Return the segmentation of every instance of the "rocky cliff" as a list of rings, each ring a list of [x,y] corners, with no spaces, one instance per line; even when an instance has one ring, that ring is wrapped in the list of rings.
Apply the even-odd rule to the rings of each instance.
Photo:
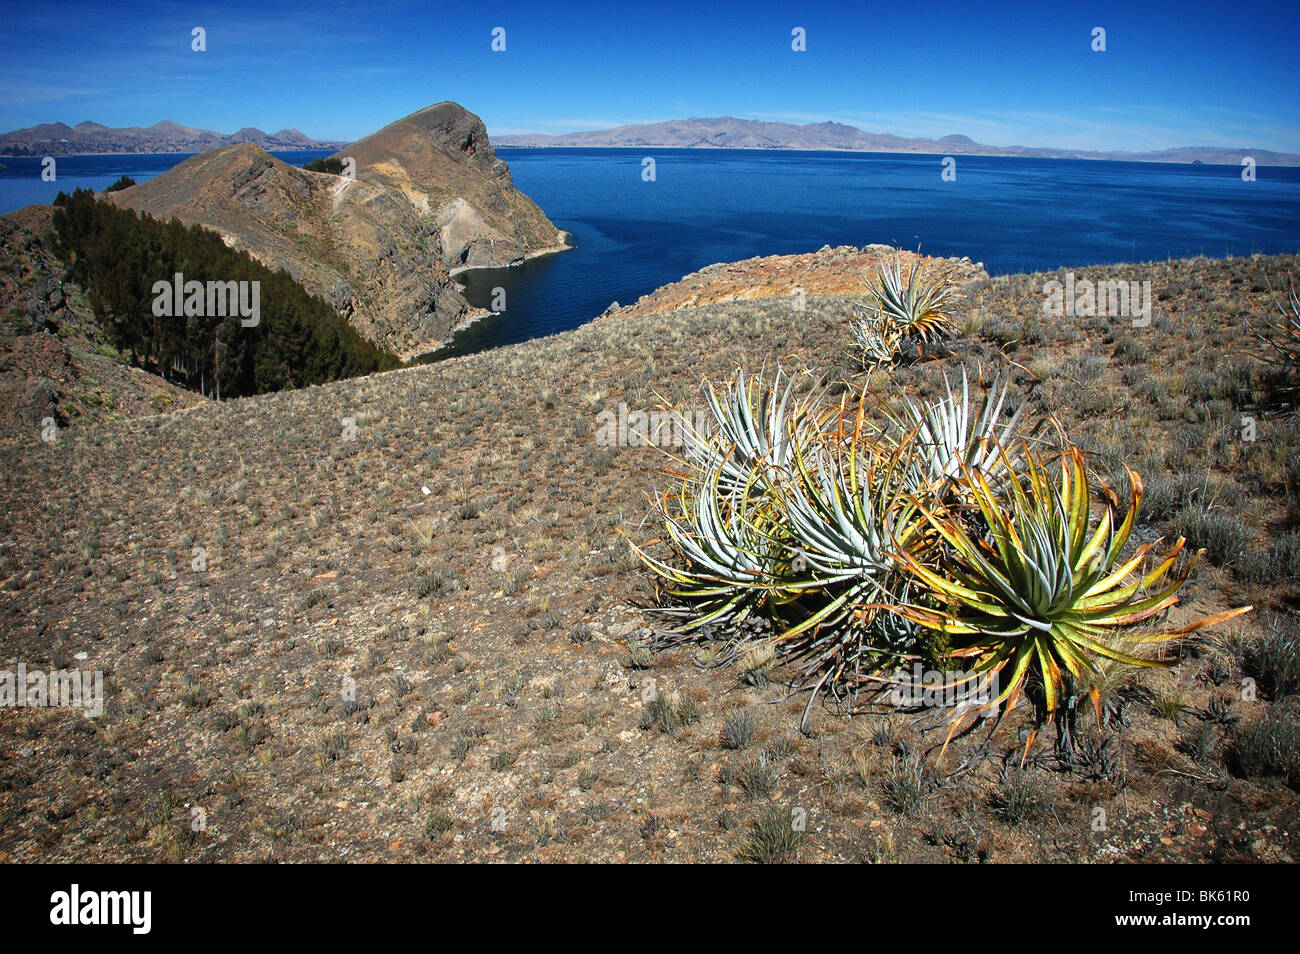
[[[432,216],[441,234],[441,258],[449,268],[509,265],[533,254],[566,248],[567,235],[555,228],[533,201],[515,189],[508,167],[495,153],[481,119],[454,103],[442,102],[412,114],[337,152],[335,158],[355,161],[357,181],[402,194],[424,216]]]

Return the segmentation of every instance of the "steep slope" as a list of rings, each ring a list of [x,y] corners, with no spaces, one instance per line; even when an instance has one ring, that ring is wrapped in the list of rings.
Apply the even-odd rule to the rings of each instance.
[[[437,231],[401,194],[364,182],[299,169],[274,158],[254,145],[244,144],[197,155],[155,179],[105,197],[120,206],[216,229],[231,247],[246,250],[269,267],[284,270],[308,290],[329,300],[369,340],[404,357],[436,347],[470,311],[440,261]]]
[[[358,181],[403,194],[424,215],[433,215],[442,236],[442,259],[450,268],[507,265],[532,255],[567,248],[567,235],[554,226],[532,200],[515,189],[507,164],[496,156],[482,120],[455,103],[444,102],[420,110],[337,152],[335,158],[355,160]]]
[[[454,104],[443,103],[400,120],[338,155],[355,159],[356,178],[311,172],[289,165],[248,143],[200,154],[147,183],[106,196],[120,206],[210,227],[272,268],[283,268],[309,290],[326,298],[370,341],[405,358],[434,349],[447,340],[458,325],[476,316],[451,278],[451,266],[507,265],[528,255],[562,248],[564,237],[531,201],[514,189],[507,165],[495,157],[481,120]]]
[[[1077,730],[1103,753],[1074,765],[1055,760],[1044,728],[1021,776],[1043,810],[1007,817],[1007,765],[1019,765],[1033,721],[1029,705],[1012,710],[994,736],[984,729],[957,736],[919,803],[900,805],[902,743],[934,767],[948,727],[944,713],[884,712],[849,719],[838,706],[816,706],[812,738],[796,731],[807,696],[789,694],[788,672],[714,667],[719,639],[694,652],[648,654],[649,625],[672,625],[634,609],[654,599],[650,577],[626,547],[656,535],[645,490],[671,488],[661,448],[601,445],[601,416],[670,404],[701,408],[700,380],[732,380],[736,368],[820,369],[839,384],[856,296],[810,294],[805,312],[792,313],[784,286],[772,296],[629,317],[475,355],[314,388],[204,405],[190,412],[71,430],[55,444],[0,442],[0,652],[33,668],[103,670],[106,709],[93,723],[67,707],[7,709],[0,744],[0,862],[728,861],[751,851],[761,818],[808,816],[792,857],[802,861],[1079,862],[1291,861],[1300,855],[1300,794],[1282,778],[1229,776],[1220,758],[1262,718],[1294,718],[1299,697],[1237,692],[1270,621],[1257,614],[1180,656],[1180,670],[1140,676],[1152,692],[1179,693],[1179,727],[1135,687],[1107,690],[1116,715],[1101,738],[1085,702]],[[991,371],[1005,352],[1017,364],[1015,398],[1057,411],[1073,439],[1094,448],[1097,466],[1126,459],[1148,480],[1140,516],[1145,540],[1165,532],[1165,517],[1205,495],[1248,534],[1250,552],[1265,556],[1287,513],[1287,455],[1300,453],[1295,421],[1261,420],[1258,442],[1241,441],[1235,376],[1215,368],[1258,358],[1239,352],[1244,320],[1300,272],[1298,257],[1163,262],[1131,266],[1158,294],[1160,314],[1145,330],[1104,318],[1043,319],[1041,286],[1061,273],[1001,276],[968,284],[954,354],[896,369],[875,383],[882,393],[942,394],[944,373]],[[1292,601],[1300,587],[1270,571],[1247,589],[1232,568],[1202,560],[1181,613]],[[1224,721],[1202,766],[1182,754],[1214,702]],[[647,701],[662,696],[691,718],[657,722]],[[344,417],[356,422],[355,440],[339,439]],[[1078,275],[1103,280],[1111,268],[1093,265]],[[851,403],[862,376],[842,378]]]
[[[59,426],[147,415],[200,403],[203,399],[141,369],[128,367],[115,358],[111,344],[79,286],[66,280],[64,265],[53,252],[54,238],[50,206],[30,206],[0,217],[0,439],[36,440],[41,433],[51,436],[44,423],[51,419]]]

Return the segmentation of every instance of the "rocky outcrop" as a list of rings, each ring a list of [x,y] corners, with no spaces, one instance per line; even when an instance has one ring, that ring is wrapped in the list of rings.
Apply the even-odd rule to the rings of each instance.
[[[563,246],[564,238],[530,199],[515,190],[507,166],[495,156],[481,121],[457,105],[445,102],[407,117],[337,154],[351,161],[355,176],[310,172],[287,164],[246,143],[197,155],[155,179],[104,197],[123,207],[213,228],[233,247],[246,250],[269,267],[284,270],[307,289],[331,302],[367,339],[405,359],[436,348],[474,314],[451,276],[456,268],[509,264]]]
[[[737,300],[751,300],[780,297],[796,300],[798,295],[841,295],[862,293],[880,265],[898,258],[906,269],[919,262],[925,270],[939,270],[956,284],[989,278],[982,263],[973,263],[969,258],[951,259],[929,257],[879,244],[858,248],[853,246],[825,247],[812,253],[758,257],[735,262],[712,264],[643,296],[632,305],[620,307],[616,301],[595,322],[607,321],[612,318],[643,317],[691,307]]]
[[[420,110],[337,152],[335,158],[354,160],[357,181],[402,194],[423,215],[432,216],[441,234],[441,260],[451,269],[508,265],[532,256],[566,248],[568,236],[552,224],[532,200],[515,189],[508,166],[495,153],[482,120],[455,103],[444,102]]]
[[[0,314],[8,325],[21,333],[39,333],[46,330],[57,331],[60,322],[67,315],[69,305],[63,289],[63,267],[53,250],[51,208],[46,206],[30,206],[0,217]]]

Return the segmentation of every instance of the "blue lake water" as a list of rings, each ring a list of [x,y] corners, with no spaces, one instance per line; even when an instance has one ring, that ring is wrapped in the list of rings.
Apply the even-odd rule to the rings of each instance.
[[[969,256],[994,274],[1180,257],[1300,252],[1300,168],[1259,167],[1255,182],[1243,182],[1240,167],[992,157],[958,157],[956,182],[942,182],[940,156],[735,150],[500,149],[517,186],[536,201],[556,225],[573,233],[576,249],[511,268],[473,271],[458,276],[472,304],[490,308],[494,287],[506,290],[506,311],[472,325],[436,356],[473,352],[572,328],[592,319],[615,300],[625,304],[704,265],[754,256],[814,251],[824,245],[887,243],[941,255]],[[40,159],[0,159],[0,213],[33,202],[50,202],[58,191],[85,185],[100,190],[124,173],[142,182],[180,162],[184,155],[66,157],[58,160],[58,182],[40,182]],[[277,152],[278,157],[299,165],[326,151]],[[642,158],[656,159],[655,181],[642,180]]]

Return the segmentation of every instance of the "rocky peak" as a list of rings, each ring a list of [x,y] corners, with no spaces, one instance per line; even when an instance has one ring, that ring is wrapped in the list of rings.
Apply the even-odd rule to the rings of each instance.
[[[410,114],[334,154],[341,159],[352,158],[356,164],[358,181],[403,194],[422,217],[441,232],[441,257],[449,268],[511,264],[536,251],[564,248],[567,241],[534,203],[515,189],[507,164],[496,156],[482,119],[455,103],[442,102]]]
[[[421,138],[453,159],[473,166],[486,174],[510,181],[508,166],[497,157],[489,139],[485,125],[480,118],[454,102],[442,102],[418,111],[382,129],[371,138],[383,137],[387,134],[404,133]]]

